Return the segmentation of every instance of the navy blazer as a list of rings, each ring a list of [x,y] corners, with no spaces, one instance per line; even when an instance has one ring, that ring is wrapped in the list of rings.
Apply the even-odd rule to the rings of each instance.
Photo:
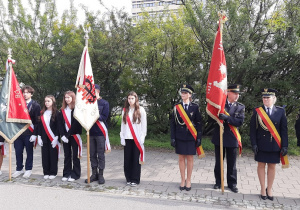
[[[296,118],[295,128],[296,132],[297,140],[297,146],[300,146],[300,109],[299,111]]]
[[[180,115],[177,110],[172,112],[171,120],[170,124],[171,132],[171,139],[182,140],[191,140],[195,141],[195,140],[191,133],[188,129]],[[197,139],[201,139],[202,133],[202,125],[201,123],[202,119],[201,115],[199,111],[199,107],[197,104],[190,102],[188,108],[187,114],[195,128],[197,132]],[[179,103],[183,106],[183,102]],[[177,115],[178,121],[176,118]],[[174,110],[176,109],[174,106]]]
[[[59,136],[58,137],[59,142],[60,142],[58,126],[59,122],[58,121],[58,117],[59,113],[57,110],[54,120],[51,119],[50,122],[50,127],[55,136]],[[41,119],[39,119],[38,124],[38,135],[40,135],[42,139],[44,145],[46,142],[46,144],[50,142],[50,139],[48,142],[48,137],[42,123]]]
[[[97,101],[98,105],[99,113],[100,116],[98,120],[99,120],[105,123],[106,126],[106,120],[108,119],[109,113],[109,104],[106,100],[102,99],[98,100]],[[103,136],[103,134],[102,132],[96,123],[91,127],[90,131],[90,136]]]
[[[24,135],[37,135],[38,131],[38,127],[37,129],[38,123],[38,119],[40,115],[41,109],[40,105],[35,101],[33,100],[32,99],[30,103],[29,103],[27,108],[28,108],[29,113],[32,123],[34,126],[34,130],[33,134],[28,128],[24,133],[21,134]]]
[[[82,134],[82,128],[80,124],[73,116],[74,110],[72,110],[71,113],[71,127],[67,133],[65,125],[65,120],[61,111],[59,113],[58,119],[59,123],[58,128],[60,136],[66,136],[64,137],[68,138],[72,135],[78,134]]]
[[[228,119],[223,121],[224,130],[223,139],[223,146],[226,147],[230,147],[237,148],[238,146],[238,142],[236,138],[230,128],[228,124],[228,123],[236,127],[240,127],[243,124],[245,116],[245,106],[239,102],[235,102],[230,108],[227,101],[225,107],[225,109],[230,115]],[[220,128],[219,124],[215,123],[215,126],[212,139],[212,143],[215,145],[219,146],[220,144]]]
[[[257,145],[259,150],[267,152],[276,152],[280,151],[280,149],[274,138],[272,136],[270,132],[263,129],[259,122],[258,118],[258,114],[254,108],[250,123],[250,138],[252,146]],[[288,140],[287,123],[287,119],[285,114],[285,110],[281,107],[277,106],[273,106],[273,109],[270,118],[279,134],[281,138],[281,146],[284,147],[288,147]],[[264,106],[261,107],[266,111]]]

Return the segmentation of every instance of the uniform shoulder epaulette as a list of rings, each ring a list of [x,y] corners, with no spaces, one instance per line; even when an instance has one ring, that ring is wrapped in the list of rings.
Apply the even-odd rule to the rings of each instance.
[[[193,102],[191,102],[191,104],[195,105],[199,105],[197,103]]]
[[[275,106],[276,108],[285,109],[283,107],[279,106]]]
[[[237,102],[238,105],[245,106],[245,105],[239,102]]]
[[[262,106],[258,106],[253,109],[261,108],[260,107]]]

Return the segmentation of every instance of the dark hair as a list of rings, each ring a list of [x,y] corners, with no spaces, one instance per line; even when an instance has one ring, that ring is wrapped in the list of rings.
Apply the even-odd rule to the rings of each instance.
[[[124,124],[126,124],[127,121],[126,120],[129,110],[130,104],[128,102],[128,97],[130,96],[134,96],[135,98],[135,109],[133,115],[133,123],[136,123],[136,121],[138,125],[141,121],[141,117],[139,101],[137,94],[133,91],[132,91],[127,95],[127,99],[126,97],[124,108],[125,108],[124,112],[123,119]]]
[[[58,110],[57,111],[56,101],[55,97],[52,95],[48,95],[44,97],[46,98],[44,99],[49,98],[52,100],[53,104],[52,105],[52,113],[51,120],[54,121],[55,121],[55,117]],[[41,116],[43,115],[46,110],[45,104],[44,102],[43,109],[41,111]]]
[[[72,91],[67,91],[64,93],[62,105],[61,109],[65,109],[67,106],[67,104],[65,100],[65,96],[68,95],[72,98],[72,101],[69,107],[69,108],[73,110],[75,108],[75,104],[76,98],[75,93]]]
[[[27,85],[26,85],[22,87],[22,92],[23,94],[25,90],[26,90],[33,95],[35,91],[31,86]]]

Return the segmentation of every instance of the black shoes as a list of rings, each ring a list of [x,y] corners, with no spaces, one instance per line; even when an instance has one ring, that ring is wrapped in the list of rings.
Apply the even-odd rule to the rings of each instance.
[[[274,197],[273,196],[269,196],[267,191],[267,187],[266,189],[266,195],[268,196],[266,196],[269,200],[273,201],[274,199]]]
[[[184,187],[179,186],[181,187],[179,187],[180,191],[185,190],[186,189],[185,185]]]
[[[98,172],[97,167],[93,167],[95,168],[92,168],[92,175],[90,177],[90,182],[97,181],[98,179]],[[87,180],[86,178],[85,183],[88,183],[88,179]]]
[[[222,187],[218,184],[215,184],[213,187],[213,189],[220,189]]]
[[[230,189],[230,190],[235,193],[238,193],[238,188],[236,186],[232,186],[228,188]]]
[[[186,191],[190,191],[191,189],[191,187],[185,187]]]
[[[260,197],[262,200],[266,200],[267,198],[267,196],[260,195]]]

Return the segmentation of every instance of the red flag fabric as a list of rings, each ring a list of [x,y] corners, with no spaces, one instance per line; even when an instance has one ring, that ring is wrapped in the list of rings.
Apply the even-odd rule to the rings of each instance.
[[[7,142],[12,143],[30,126],[31,122],[30,117],[25,100],[24,98],[15,74],[11,65],[7,65],[14,62],[12,60],[8,60],[6,67],[7,67],[7,71],[4,79],[0,95],[0,134]]]
[[[210,68],[207,82],[206,93],[206,97],[207,105],[206,110],[209,116],[210,116],[217,121],[219,125],[223,125],[223,121],[218,118],[219,113],[224,113],[224,109],[227,96],[227,69],[226,64],[225,55],[222,42],[222,36],[221,23],[226,17],[224,16],[219,22],[219,27],[215,39]]]
[[[28,111],[27,106],[20,87],[13,69],[13,67],[11,67],[9,88],[8,101],[8,105],[7,103],[8,108],[6,118],[6,122],[12,122],[27,123],[31,123],[31,119]]]

